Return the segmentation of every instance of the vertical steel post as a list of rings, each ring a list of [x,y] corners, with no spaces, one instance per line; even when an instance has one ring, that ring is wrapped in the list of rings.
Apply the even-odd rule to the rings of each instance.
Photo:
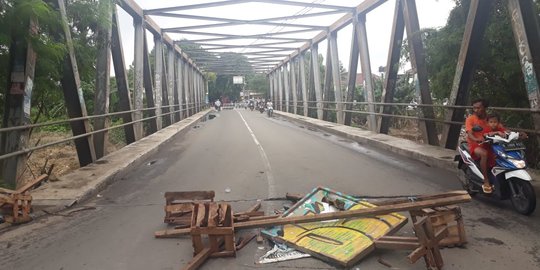
[[[332,100],[332,95],[333,97],[335,93],[331,92],[332,79],[332,75],[331,77],[333,67],[331,62],[331,58],[330,33],[327,36],[328,45],[327,43],[327,50],[325,67],[324,80],[323,90],[322,97],[324,102],[323,105],[323,120],[330,121],[329,117],[330,113],[328,109],[329,105]]]
[[[10,60],[9,83],[5,93],[5,103],[2,127],[9,127],[26,125],[31,124],[30,114],[31,108],[31,97],[33,89],[34,76],[35,72],[35,64],[37,55],[30,42],[26,41],[21,37],[14,37],[10,49]],[[21,179],[26,165],[26,155],[23,154],[2,160],[2,174],[5,183],[16,188],[22,185]],[[2,154],[18,151],[27,147],[29,136],[29,129],[12,131],[1,134],[2,142]],[[29,31],[32,36],[37,34],[37,26],[33,20],[29,21]]]
[[[269,83],[270,97],[270,101],[274,102],[273,101],[274,93],[273,94],[274,90],[274,87],[273,72],[272,72],[267,75],[267,76]],[[244,92],[244,96],[245,98],[245,94]]]
[[[314,88],[315,92],[315,96],[317,103],[317,118],[321,120],[323,119],[323,114],[322,93],[320,77],[320,71],[318,57],[318,44],[312,44],[311,49],[311,56],[312,72]]]
[[[376,118],[374,114],[375,112],[375,107],[373,103],[375,102],[374,96],[373,77],[371,71],[371,67],[367,37],[366,24],[366,19],[365,14],[359,14],[357,20],[358,26],[357,31],[358,29],[357,35],[360,53],[360,59],[362,70],[363,75],[365,83],[365,96],[368,103],[368,108],[369,114],[368,118],[369,130],[376,132],[377,126]]]
[[[300,52],[299,53],[299,72],[301,89],[303,105],[303,114],[306,118],[308,115],[308,104],[307,87],[306,83],[305,64],[305,58],[304,53]]]
[[[411,65],[416,71],[419,87],[421,104],[432,105],[431,93],[430,91],[425,56],[425,52],[423,47],[417,12],[415,0],[404,0],[404,16],[407,34],[407,37],[409,41],[411,60]],[[423,138],[431,145],[439,145],[439,141],[435,122],[431,121],[420,121],[425,123],[421,127],[421,129],[425,128],[427,135]],[[435,119],[433,107],[422,107],[420,116],[430,119]]]
[[[278,70],[278,92],[279,100],[278,105],[279,105],[278,109],[282,111],[283,111],[283,106],[282,108],[283,102],[283,67],[280,67]]]
[[[105,25],[98,23],[97,32],[97,45],[96,76],[95,86],[94,107],[94,115],[108,114],[109,110],[110,82],[109,78],[110,74],[111,38],[111,25],[109,24]],[[93,135],[96,159],[100,158],[107,154],[106,149],[106,143],[108,140],[108,131],[104,131]],[[93,122],[93,130],[101,130],[110,126],[110,120],[108,116],[95,118]],[[98,5],[100,9],[106,11],[106,21],[109,22],[112,20],[112,8],[111,1],[100,1]]]
[[[169,82],[167,68],[167,58],[164,51],[162,55],[158,56],[157,54],[156,57],[161,57],[162,59],[162,90],[161,88],[162,94],[162,98],[163,126],[165,127],[171,125],[171,116],[170,112],[174,109],[172,109],[170,101],[171,89],[169,89]],[[163,46],[164,49],[169,47]]]
[[[143,64],[143,69],[144,79],[143,77],[145,94],[147,108],[155,108],[154,95],[153,87],[152,74],[149,57],[147,41],[146,36],[146,32],[143,36],[144,43]],[[146,110],[143,115],[147,115],[150,119],[146,121],[149,125],[148,126],[148,134],[151,134],[157,132],[157,120],[155,110]]]
[[[176,104],[175,100],[177,97],[176,98],[175,84],[174,79],[175,81],[175,70],[174,63],[175,65],[174,56],[175,52],[174,51],[174,46],[168,46],[167,61],[167,73],[168,93],[168,97],[170,108],[170,112],[174,112],[175,104]],[[169,115],[171,123],[175,123],[176,122],[175,115],[176,114],[172,113]]]
[[[74,49],[67,17],[64,0],[58,0],[58,5],[60,10],[63,30],[67,45],[68,53],[64,63],[64,73],[61,82],[64,94],[64,96],[69,118],[87,117],[87,112],[82,91]],[[85,166],[95,161],[96,159],[92,135],[83,138],[75,139],[75,144],[77,151],[80,167]],[[88,120],[72,121],[70,123],[72,130],[74,136],[85,134],[91,131],[91,127]]]
[[[402,0],[397,0],[395,6],[392,30],[390,44],[385,72],[386,76],[382,94],[382,99],[384,103],[394,103],[394,94],[396,85],[398,69],[399,69],[399,63],[400,53],[402,45],[405,26],[404,24]],[[390,125],[391,118],[387,116],[382,116],[380,123],[379,133],[388,134]],[[380,111],[384,114],[391,114],[394,108],[390,106],[383,106]]]
[[[186,117],[189,117],[190,116],[189,112],[190,112],[189,108],[190,104],[189,91],[189,63],[190,62],[186,61],[183,66],[184,78],[183,77],[184,87],[185,107],[185,111]]]
[[[177,65],[175,70],[175,63],[178,63],[177,58],[176,52],[174,50],[172,56],[172,58],[169,54],[169,59],[172,63],[172,74],[174,101],[174,112],[175,110],[174,116],[175,122],[179,121],[181,119],[179,109],[179,103],[180,105],[179,98],[179,82],[177,79],[177,70],[179,68]]]
[[[133,92],[134,106],[134,121],[140,121],[133,124],[137,140],[143,138],[143,125],[141,121],[143,117],[143,107],[144,85],[144,65],[143,61],[144,55],[144,21],[140,18],[133,17],[134,27],[134,88]]]
[[[289,112],[290,104],[289,99],[290,101],[289,95],[290,97],[290,90],[289,71],[289,66],[290,62],[283,65],[284,83],[284,87],[285,93],[284,91],[285,99],[285,105],[286,103],[285,111],[288,112]]]
[[[279,91],[280,87],[279,80],[279,69],[277,69],[273,72],[274,86],[274,98],[273,102],[274,108],[275,110],[279,110],[278,104],[279,106]],[[249,97],[248,98],[249,100]]]
[[[510,13],[515,42],[518,49],[519,57],[526,88],[531,109],[540,109],[540,90],[539,86],[540,58],[540,35],[536,12],[532,1],[528,0],[508,0],[508,8]],[[532,116],[535,129],[540,129],[540,114],[534,113]]]
[[[157,124],[157,129],[160,130],[162,129],[162,118],[163,120],[162,113],[162,92],[163,86],[162,88],[163,68],[163,58],[159,56],[163,55],[163,43],[161,35],[154,35],[154,56],[155,60],[154,81],[155,89],[154,93],[155,99],[155,107],[156,107],[155,111],[157,116],[156,120]]]
[[[350,112],[353,108],[353,102],[355,98],[356,88],[356,78],[358,71],[359,48],[357,35],[358,27],[357,18],[358,14],[353,14],[352,33],[351,44],[349,68],[348,67],[349,72],[348,76],[347,93],[346,102],[347,100],[346,108],[347,112],[345,113],[344,124],[350,126],[352,122],[352,113]]]
[[[132,111],[132,105],[130,92],[128,88],[128,76],[125,67],[125,63],[120,31],[116,5],[114,5],[113,12],[112,41],[111,46],[112,56],[119,98],[119,107],[121,111]],[[133,125],[125,125],[124,129],[126,144],[132,144],[135,140],[135,135]],[[129,123],[133,121],[133,112],[122,114],[123,123]]]
[[[183,76],[182,69],[183,63],[181,55],[177,55],[176,59],[177,63],[176,78],[177,84],[178,100],[179,120],[181,120],[184,118],[183,111],[183,87],[184,89],[183,80]]]
[[[298,83],[297,79],[296,70],[295,66],[298,61],[296,59],[292,59],[290,63],[291,83],[291,88],[293,104],[293,112],[296,116],[297,112],[297,101],[298,103],[297,96],[297,87]]]
[[[343,101],[343,93],[341,87],[341,82],[339,66],[339,57],[337,43],[337,31],[331,33],[329,42],[331,63],[332,67],[332,78],[334,91],[334,95],[336,103],[336,119],[338,124],[344,124]],[[367,49],[367,43],[366,46]]]
[[[470,6],[469,11],[462,41],[451,92],[449,99],[449,104],[463,106],[468,105],[469,95],[469,89],[471,84],[475,69],[482,47],[482,42],[484,34],[489,18],[493,1],[489,0],[472,0]],[[445,147],[451,149],[456,149],[459,139],[462,123],[455,125],[446,125],[443,127],[442,138],[441,140]],[[447,109],[445,115],[447,121],[464,122],[465,109],[459,108],[454,109]]]

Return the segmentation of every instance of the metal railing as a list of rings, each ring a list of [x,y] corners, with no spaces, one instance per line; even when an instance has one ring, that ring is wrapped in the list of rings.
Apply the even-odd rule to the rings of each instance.
[[[347,113],[365,115],[374,115],[380,117],[385,117],[412,120],[420,121],[433,122],[441,124],[464,125],[464,122],[449,121],[442,119],[444,116],[435,119],[401,114],[389,114],[378,112],[373,113],[366,110],[356,109],[354,107],[358,108],[362,106],[376,105],[376,111],[380,111],[382,107],[388,106],[401,108],[404,107],[411,107],[412,109],[407,111],[413,111],[417,113],[424,107],[436,108],[445,111],[449,109],[464,109],[468,110],[472,109],[472,106],[445,105],[441,104],[422,104],[400,103],[389,103],[375,102],[371,103],[367,102],[340,102],[344,105],[353,105],[353,110],[344,109],[338,110]],[[321,110],[328,112],[338,112],[337,107],[336,109],[338,103],[334,101],[308,101],[308,107],[304,109],[303,101],[297,101],[297,109],[312,111]],[[532,113],[536,114],[540,114],[540,110],[536,109],[524,108],[502,107],[489,107],[490,110],[500,112]],[[509,129],[526,133],[540,135],[540,130],[517,127],[509,127]],[[289,101],[288,105],[285,101],[278,102],[284,112],[286,110],[286,106],[289,105],[289,112],[293,112],[294,102]],[[311,106],[314,104],[321,104],[321,107]]]
[[[189,103],[187,104],[183,104],[181,109],[159,114],[128,122],[93,131],[44,144],[26,148],[13,152],[0,155],[0,160],[1,160],[20,155],[32,153],[31,152],[78,139],[120,128],[142,122],[148,121],[159,117],[163,117],[178,113],[182,113],[182,115],[186,112],[186,118],[187,118],[194,114],[189,114],[189,112],[195,112],[198,107],[201,111],[208,107],[206,103]],[[54,121],[34,124],[4,128],[0,128],[0,133],[4,133],[21,130],[26,130],[43,127],[65,124],[78,121],[105,118],[113,116],[118,116],[126,114],[130,114],[137,112],[155,111],[159,107],[151,107],[138,110],[133,110],[109,113],[105,114],[87,116]],[[165,109],[169,109],[180,106],[179,104],[160,106],[161,110]],[[183,119],[179,119],[180,122]]]

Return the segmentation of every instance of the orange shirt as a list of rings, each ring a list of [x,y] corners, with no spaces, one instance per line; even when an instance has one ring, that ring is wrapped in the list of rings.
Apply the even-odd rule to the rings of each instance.
[[[473,132],[473,136],[478,139],[483,139],[483,134],[490,131],[491,129],[488,124],[486,119],[481,119],[477,116],[473,114],[468,117],[467,118],[465,122],[465,128],[467,133],[471,132],[473,127],[478,125],[478,126],[482,127],[483,131]],[[472,140],[467,135],[467,141],[469,145],[476,145],[479,144]]]

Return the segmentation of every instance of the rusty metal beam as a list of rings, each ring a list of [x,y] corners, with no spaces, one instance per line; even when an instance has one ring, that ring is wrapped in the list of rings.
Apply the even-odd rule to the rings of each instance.
[[[492,0],[472,0],[470,6],[466,24],[453,82],[452,89],[449,99],[449,105],[459,105],[463,106],[468,104],[469,94],[469,90],[472,80],[476,64],[480,55],[482,41],[489,17],[492,5]],[[442,135],[442,141],[445,147],[451,149],[456,149],[459,140],[461,125],[444,125]],[[463,108],[458,108],[454,109],[448,109],[446,113],[446,120],[449,121],[463,122],[465,111]]]
[[[143,117],[143,107],[144,85],[144,78],[143,80],[144,72],[144,21],[140,18],[133,17],[134,29],[134,88],[133,93],[134,109],[136,110],[134,113],[134,121],[139,121],[139,122],[134,123],[134,129],[137,140],[141,139],[144,135],[143,125],[140,121]]]
[[[307,88],[306,79],[305,62],[305,58],[304,53],[300,53],[299,56],[299,70],[300,84],[302,96],[303,106],[303,114],[306,118],[308,115],[308,101]]]
[[[295,67],[297,63],[296,59],[292,59],[294,60],[290,63],[290,67],[291,87],[291,91],[293,103],[293,113],[297,115],[297,102],[298,104],[297,95],[297,90],[298,82],[296,73],[297,69],[296,67]]]
[[[361,67],[362,67],[362,72],[364,79],[364,91],[365,99],[368,103],[368,110],[371,114],[367,116],[368,124],[370,130],[375,132],[377,128],[375,113],[375,108],[373,104],[375,101],[374,94],[373,77],[371,71],[371,66],[369,54],[367,35],[365,14],[360,14],[358,17],[357,37],[359,46]]]
[[[334,99],[336,103],[336,120],[338,124],[344,124],[343,103],[343,95],[341,87],[341,82],[339,64],[339,59],[337,41],[337,32],[333,32],[330,36],[329,43],[329,50],[330,54],[327,56],[330,60],[332,68],[332,79],[333,85]]]
[[[81,86],[75,54],[66,12],[65,4],[64,0],[58,0],[58,6],[60,11],[64,37],[67,44],[68,53],[64,63],[64,72],[63,77],[61,80],[67,111],[70,118],[88,117]],[[86,137],[75,139],[75,144],[81,168],[82,167],[94,162],[96,158],[92,135]],[[74,136],[85,134],[91,131],[91,127],[88,120],[81,120],[79,121],[71,121],[70,123],[72,130]]]
[[[320,120],[324,119],[323,118],[323,107],[322,100],[323,102],[322,91],[321,86],[319,65],[318,58],[318,44],[313,44],[311,47],[311,58],[313,85],[314,86],[315,98],[317,102],[317,118]]]
[[[97,45],[96,76],[94,102],[94,115],[99,115],[108,114],[109,110],[110,82],[109,78],[110,74],[111,38],[112,33],[111,24],[104,27],[98,24],[97,33]],[[96,159],[100,158],[107,154],[106,143],[108,140],[108,131],[104,131],[93,135]],[[108,116],[94,119],[93,124],[93,130],[101,130],[110,126],[110,120]],[[110,1],[100,1],[98,5],[101,10],[106,10],[107,20],[112,20],[112,6]]]
[[[323,103],[323,120],[330,121],[329,117],[330,113],[328,107],[330,106],[331,98],[333,94],[331,91],[332,80],[332,76],[331,76],[333,68],[331,61],[331,55],[330,51],[331,47],[330,44],[331,34],[329,34],[327,38],[328,43],[327,46],[326,61],[325,66],[324,81],[322,97]]]
[[[540,34],[536,10],[532,0],[508,0],[508,8],[510,13],[515,42],[518,49],[519,57],[530,106],[531,109],[540,109],[540,81],[539,83],[540,62]],[[540,129],[540,113],[532,114],[534,129]],[[538,139],[540,143],[540,138],[536,138]]]
[[[124,53],[123,52],[122,43],[116,6],[115,6],[113,10],[112,39],[111,48],[113,63],[119,98],[119,107],[121,111],[132,111],[132,106],[130,92],[128,88],[128,76],[125,67]],[[135,140],[134,130],[132,125],[125,125],[124,130],[126,144],[132,144]],[[126,113],[121,115],[124,123],[132,122],[133,118],[132,113]]]
[[[144,43],[143,62],[143,72],[144,76],[143,81],[144,81],[143,86],[144,84],[145,97],[147,108],[152,108],[156,107],[155,103],[153,85],[151,65],[150,64],[148,46],[147,44],[146,31],[143,36]],[[148,134],[156,133],[158,130],[157,116],[156,118],[151,118],[147,121],[148,125]],[[155,110],[148,110],[144,113],[149,117],[155,117],[156,115]]]
[[[156,126],[158,130],[161,130],[163,125],[162,121],[163,121],[161,114],[162,114],[162,106],[163,100],[162,102],[163,76],[163,58],[158,56],[163,55],[163,43],[161,37],[162,36],[154,35],[154,56],[155,60],[154,81],[155,89],[154,93],[155,101],[155,113],[158,117],[156,119]]]
[[[398,71],[399,69],[399,61],[401,49],[403,42],[404,29],[405,29],[403,14],[403,6],[402,1],[396,1],[390,44],[385,72],[386,77],[384,83],[382,95],[382,101],[385,103],[393,103]],[[387,116],[381,117],[379,132],[384,134],[388,134],[390,125],[391,118]],[[390,106],[383,106],[380,111],[384,114],[391,114],[394,109]]]
[[[10,54],[9,73],[9,83],[5,93],[4,111],[2,127],[6,127],[21,126],[31,124],[30,111],[31,113],[31,99],[33,88],[36,59],[37,55],[30,42],[24,39],[22,35],[20,36],[14,36],[9,49]],[[21,178],[26,167],[27,155],[19,155],[2,160],[2,175],[5,183],[16,188],[22,185]],[[28,147],[29,129],[6,132],[1,134],[1,153],[6,154],[18,151]],[[30,20],[28,26],[31,37],[37,34],[38,27],[34,20]]]
[[[347,112],[345,113],[344,124],[350,126],[352,121],[352,113],[350,112],[353,108],[353,102],[355,98],[356,88],[356,76],[358,71],[359,49],[357,33],[358,24],[353,21],[352,27],[351,47],[350,52],[348,74],[348,80],[347,93],[346,102],[347,100],[346,108]]]
[[[409,41],[411,60],[411,64],[417,75],[421,104],[425,104],[429,105],[433,104],[430,91],[425,57],[425,52],[423,47],[417,12],[416,4],[415,0],[404,0],[404,4],[403,9],[408,41]],[[426,134],[425,139],[430,145],[439,145],[439,141],[435,122],[429,121],[422,121],[425,123],[420,125],[422,130],[425,125]],[[421,110],[423,117],[430,119],[435,119],[435,115],[432,107],[423,107]]]

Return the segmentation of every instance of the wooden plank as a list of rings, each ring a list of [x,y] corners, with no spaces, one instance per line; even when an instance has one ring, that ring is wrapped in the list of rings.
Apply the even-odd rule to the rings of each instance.
[[[414,242],[403,241],[391,240],[393,241],[385,240],[379,240],[381,239],[374,241],[376,249],[377,248],[386,249],[404,249],[406,250],[415,249],[419,247],[419,243],[418,242],[414,243]]]
[[[213,203],[209,205],[208,216],[208,222],[207,226],[210,228],[213,227],[217,227],[218,223],[218,212],[219,208],[218,204],[214,203]]]
[[[213,191],[184,191],[180,192],[165,192],[164,196],[167,202],[171,202],[177,200],[209,200],[213,201],[213,200],[215,196],[215,192]]]
[[[174,212],[174,214],[183,213],[191,213],[193,210],[193,205],[190,203],[181,203],[183,204],[179,204],[167,205],[165,207],[165,211],[168,212]]]
[[[195,223],[193,227],[205,227],[208,222],[207,220],[208,214],[205,204],[199,204],[194,207],[198,209],[196,214]]]
[[[395,212],[407,211],[417,209],[446,205],[468,202],[472,199],[465,191],[463,195],[458,195],[445,198],[435,199],[417,202],[409,202],[392,205],[379,206],[371,208],[337,212],[329,213],[325,213],[307,216],[290,217],[286,217],[268,220],[250,221],[239,223],[235,227],[239,229],[255,228],[280,225],[304,223],[327,220],[357,217],[379,215],[387,214]]]
[[[46,174],[42,174],[44,175],[41,175],[37,178],[27,183],[21,187],[17,189],[14,193],[18,193],[21,194],[31,189],[36,185],[37,185],[43,181],[47,180],[48,179],[48,175]]]
[[[154,234],[155,238],[173,238],[181,236],[190,234],[191,230],[190,228],[187,228],[183,229],[172,229],[156,231]]]
[[[211,254],[211,252],[210,248],[205,248],[195,256],[183,269],[186,270],[193,270],[197,269],[208,259]]]

